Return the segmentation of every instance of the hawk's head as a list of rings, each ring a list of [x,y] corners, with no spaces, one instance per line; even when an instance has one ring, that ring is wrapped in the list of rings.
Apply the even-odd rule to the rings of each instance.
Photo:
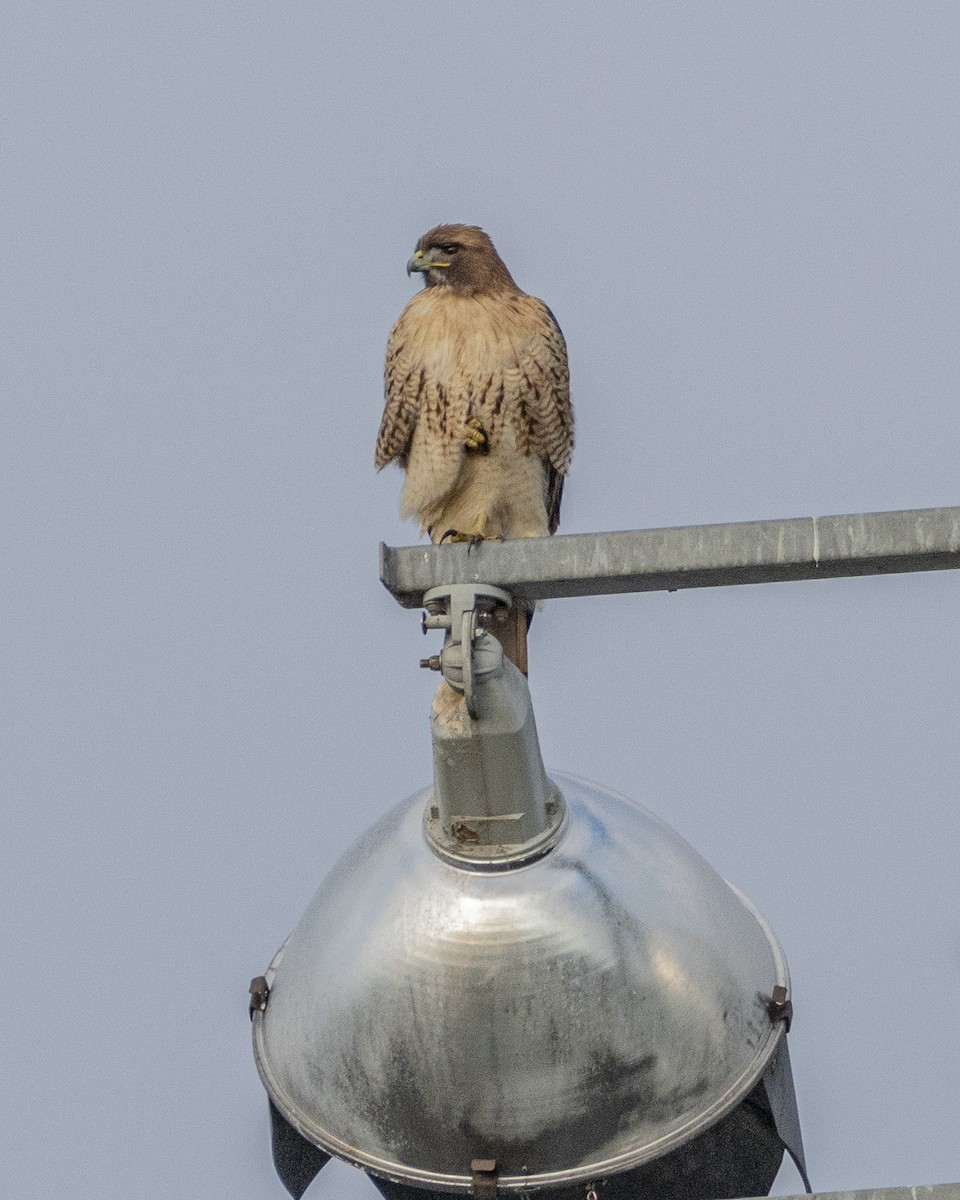
[[[503,290],[516,290],[516,285],[488,235],[477,226],[459,225],[439,225],[419,238],[414,255],[407,264],[408,275],[417,272],[423,273],[425,287],[448,287],[461,294],[470,294]]]

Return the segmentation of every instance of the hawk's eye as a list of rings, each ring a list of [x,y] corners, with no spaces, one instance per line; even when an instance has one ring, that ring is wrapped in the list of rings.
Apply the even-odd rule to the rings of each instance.
[[[462,248],[458,243],[447,243],[445,244],[441,244],[437,246],[438,250],[447,255],[453,255]]]

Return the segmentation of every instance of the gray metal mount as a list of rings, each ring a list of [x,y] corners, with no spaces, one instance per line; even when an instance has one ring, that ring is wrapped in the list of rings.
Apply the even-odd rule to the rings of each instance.
[[[483,624],[497,606],[510,607],[511,596],[501,589],[483,584],[435,586],[424,594],[423,601],[426,611],[422,623],[423,630],[441,629],[445,631],[444,646],[440,656],[439,666],[448,685],[463,696],[469,715],[475,719],[478,714],[475,692],[475,673],[479,672],[484,676],[497,669],[497,653],[500,648],[489,645],[494,639],[483,637]]]
[[[426,838],[433,851],[451,863],[483,870],[501,870],[522,865],[548,852],[561,836],[566,810],[559,789],[548,779],[542,761],[529,691],[524,676],[505,656],[499,641],[483,628],[497,607],[509,608],[512,598],[501,589],[480,584],[433,588],[425,596],[424,630],[443,629],[446,638],[437,662],[444,678],[434,698],[431,714],[434,773],[434,785],[425,820]]]

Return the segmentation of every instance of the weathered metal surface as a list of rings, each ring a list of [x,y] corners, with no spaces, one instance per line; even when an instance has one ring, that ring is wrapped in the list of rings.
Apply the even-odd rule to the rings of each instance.
[[[612,1178],[697,1144],[722,1127],[747,1155],[752,1136],[747,1119],[731,1122],[771,1065],[786,1028],[767,1012],[776,988],[790,984],[780,948],[761,918],[679,835],[637,805],[571,777],[555,776],[568,808],[566,828],[550,853],[518,870],[494,873],[457,869],[430,851],[421,819],[431,791],[412,796],[377,823],[336,866],[266,975],[270,1003],[253,1017],[255,1056],[268,1093],[291,1127],[318,1147],[401,1184],[429,1190],[470,1193],[472,1159],[496,1157],[501,1194],[539,1187],[560,1190],[598,1178]],[[772,1143],[760,1179],[777,1170],[778,1143]]]
[[[391,593],[406,607],[420,607],[424,591],[442,584],[489,583],[531,602],[540,599],[956,568],[960,567],[960,507],[572,535],[461,545],[420,546],[396,548],[380,545],[380,578]]]
[[[780,1200],[960,1200],[960,1182],[951,1184],[915,1186],[828,1192],[817,1192],[788,1197],[781,1197]]]

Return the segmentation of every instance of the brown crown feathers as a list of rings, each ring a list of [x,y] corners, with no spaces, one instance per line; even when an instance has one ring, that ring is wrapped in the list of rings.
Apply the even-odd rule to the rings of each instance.
[[[503,291],[520,292],[488,234],[475,225],[448,224],[435,227],[420,237],[416,248],[418,252],[438,251],[449,265],[441,271],[432,271],[425,275],[425,286],[448,286],[463,294]]]

